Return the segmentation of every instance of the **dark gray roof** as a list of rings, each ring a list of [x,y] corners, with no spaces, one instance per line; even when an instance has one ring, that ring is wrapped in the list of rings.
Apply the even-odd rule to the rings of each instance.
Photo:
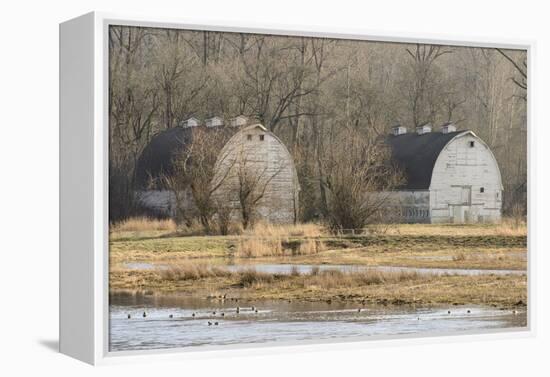
[[[386,139],[391,149],[393,159],[404,173],[406,182],[399,188],[413,190],[424,190],[429,189],[433,169],[436,161],[441,151],[450,140],[456,136],[467,131],[464,130],[445,134],[440,132],[432,132],[421,135],[414,133],[408,133],[400,135],[391,135]]]
[[[156,179],[164,174],[169,175],[173,172],[173,165],[174,157],[183,150],[188,145],[191,143],[194,129],[199,127],[174,127],[161,132],[154,136],[149,143],[144,149],[138,160],[136,168],[136,184],[138,188],[146,188],[151,178]],[[239,128],[227,127],[209,127],[199,126],[203,130],[210,132],[224,132],[228,137],[236,132]]]

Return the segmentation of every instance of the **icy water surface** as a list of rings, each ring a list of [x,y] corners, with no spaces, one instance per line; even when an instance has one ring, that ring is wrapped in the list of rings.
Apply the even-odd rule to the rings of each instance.
[[[408,306],[395,307],[379,305],[362,307],[360,312],[358,304],[274,301],[252,302],[229,300],[212,300],[171,296],[133,296],[115,295],[110,297],[110,351],[159,349],[192,346],[237,344],[313,340],[324,340],[334,338],[352,338],[380,335],[393,335],[438,333],[449,334],[469,330],[485,330],[501,328],[513,328],[526,326],[526,312],[479,307],[459,307],[415,308]]]

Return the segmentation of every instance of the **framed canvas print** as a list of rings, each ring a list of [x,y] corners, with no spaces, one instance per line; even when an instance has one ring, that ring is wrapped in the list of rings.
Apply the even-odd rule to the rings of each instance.
[[[60,24],[60,167],[61,174],[60,311],[60,351],[90,363],[202,351],[351,342],[441,336],[529,334],[532,329],[528,237],[529,149],[529,43],[449,40],[358,32],[254,28],[243,25],[202,25],[92,13]]]

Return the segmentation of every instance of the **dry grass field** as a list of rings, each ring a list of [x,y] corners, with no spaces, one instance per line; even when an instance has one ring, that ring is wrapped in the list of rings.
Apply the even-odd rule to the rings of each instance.
[[[391,266],[437,268],[525,270],[527,265],[527,229],[525,225],[506,221],[501,224],[450,225],[406,224],[372,227],[360,235],[334,236],[318,224],[303,224],[292,226],[277,226],[261,224],[238,235],[224,236],[202,236],[188,229],[177,229],[173,222],[135,219],[111,228],[110,247],[110,291],[161,293],[176,293],[205,296],[223,294],[254,299],[345,300],[400,303],[444,303],[457,304],[474,303],[506,306],[525,303],[527,299],[527,275],[497,275],[487,274],[476,276],[448,275],[438,276],[413,272],[358,271],[348,272],[314,269],[308,273],[275,274],[261,273],[253,270],[231,271],[223,267],[228,264],[285,264]],[[148,268],[129,268],[131,263],[146,263]]]

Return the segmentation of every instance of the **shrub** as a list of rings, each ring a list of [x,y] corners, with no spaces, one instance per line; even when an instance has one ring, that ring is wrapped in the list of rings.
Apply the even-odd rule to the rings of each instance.
[[[237,244],[237,248],[236,255],[239,257],[248,258],[252,258],[264,256],[277,256],[283,254],[282,243],[280,239],[269,239],[247,238],[241,238]]]
[[[274,281],[275,276],[279,275],[264,273],[260,273],[253,269],[249,269],[238,273],[240,274],[239,284],[244,287],[248,287],[259,284],[270,283]]]

